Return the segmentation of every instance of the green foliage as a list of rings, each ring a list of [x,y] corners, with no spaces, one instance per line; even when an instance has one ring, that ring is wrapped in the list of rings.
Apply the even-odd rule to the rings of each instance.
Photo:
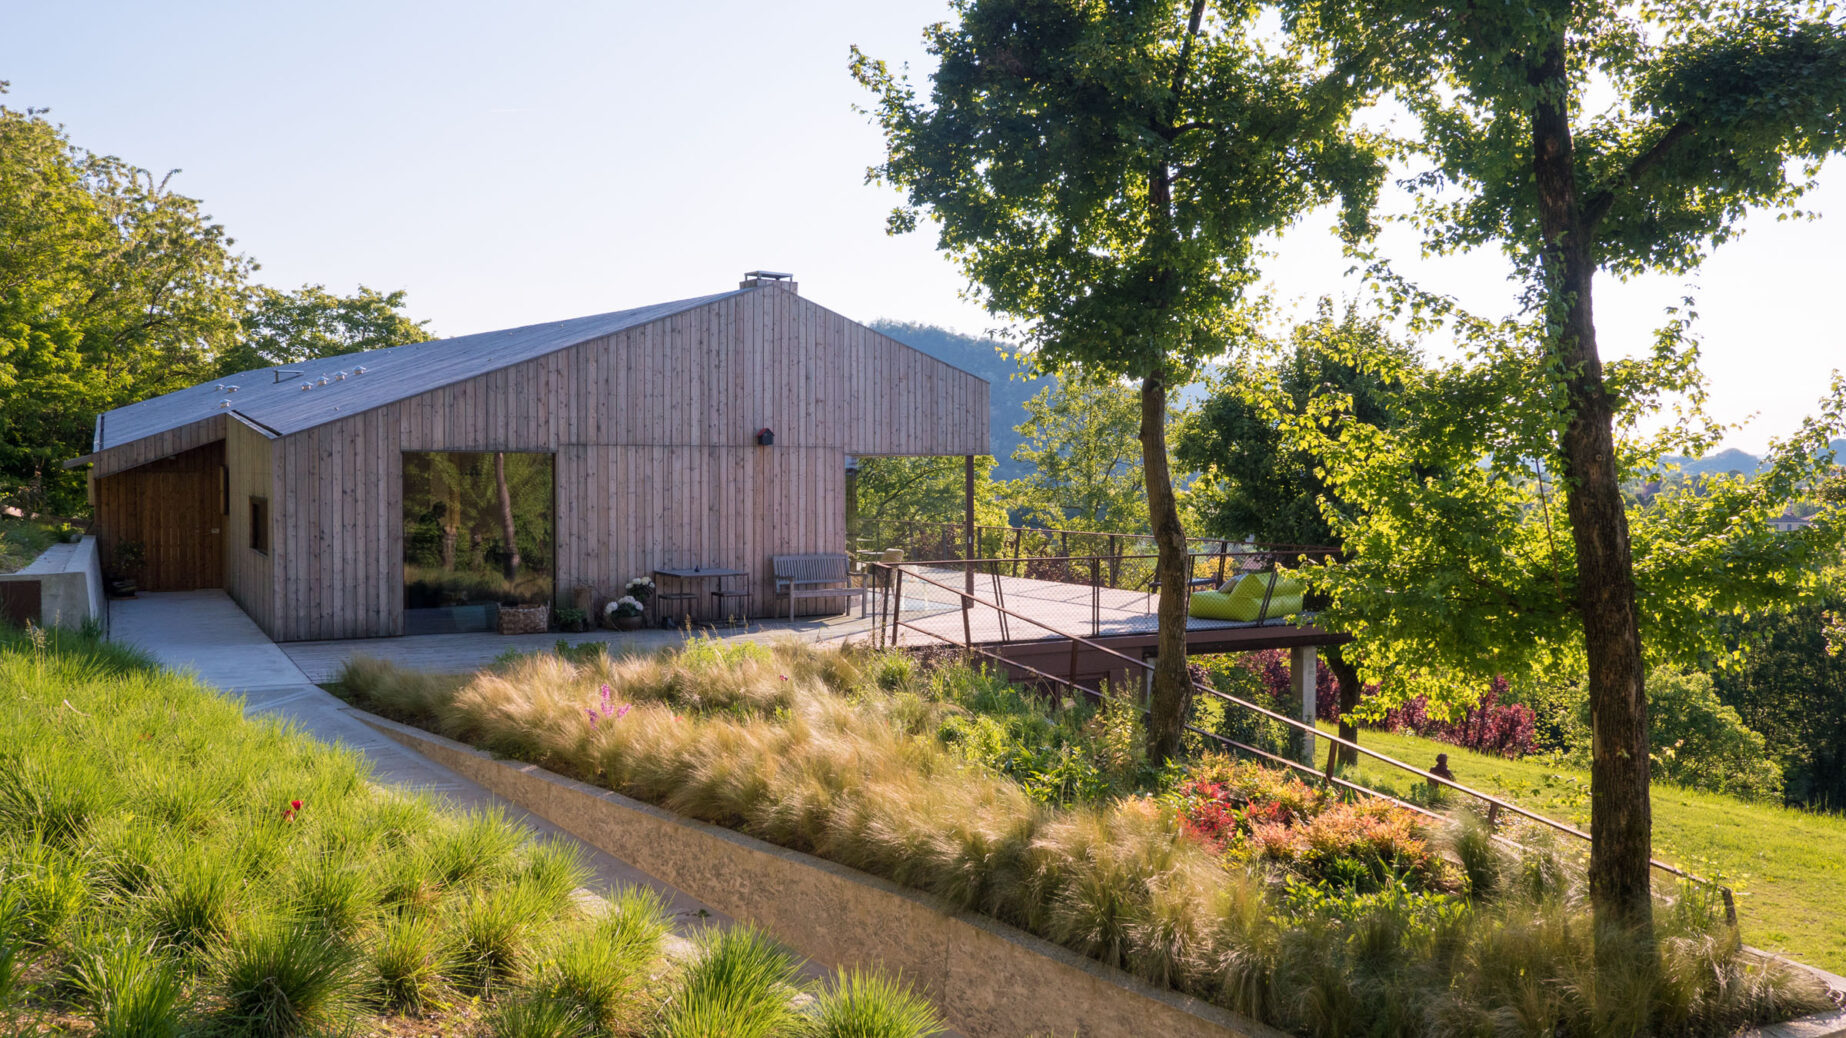
[[[1739,650],[1745,654],[1741,664],[1712,670],[1712,679],[1720,700],[1737,711],[1743,723],[1765,738],[1767,755],[1782,767],[1789,800],[1837,812],[1846,805],[1846,656],[1832,650],[1829,622],[1846,615],[1846,594],[1841,593],[1841,571],[1833,570],[1813,596],[1784,612],[1735,617],[1724,624],[1725,648]]]
[[[1736,710],[1720,702],[1710,676],[1671,667],[1656,667],[1650,674],[1647,688],[1654,777],[1679,785],[1730,794],[1749,799],[1780,801],[1783,790],[1782,767],[1765,755],[1765,737],[1745,726]]]
[[[155,947],[126,932],[93,929],[84,931],[74,943],[65,971],[79,1010],[92,1023],[99,1038],[172,1038],[181,1032],[183,979],[173,963]]]
[[[430,340],[423,321],[414,321],[400,313],[406,296],[402,290],[384,293],[361,285],[351,297],[330,293],[321,285],[308,285],[289,293],[262,286],[254,288],[247,308],[241,317],[238,342],[215,358],[215,377],[222,378],[257,369],[294,364],[309,360]]]
[[[400,912],[388,916],[381,922],[377,935],[367,948],[367,969],[371,976],[371,999],[385,1011],[418,1012],[433,1004],[444,985],[451,968],[447,947],[442,941],[439,927],[430,915],[420,912]]]
[[[263,920],[237,931],[217,950],[217,967],[224,1001],[217,1012],[227,1025],[240,1033],[265,1038],[278,1038],[330,1030],[352,1012],[361,980],[355,952],[349,945],[313,927]]]
[[[579,662],[539,655],[480,673],[445,695],[406,694],[428,710],[416,722],[675,810],[828,858],[1001,919],[1159,984],[1307,1033],[1418,1033],[1428,1005],[1474,1022],[1518,1016],[1535,1033],[1598,1033],[1593,1007],[1572,993],[1594,979],[1591,921],[1581,907],[1582,881],[1550,851],[1503,864],[1500,883],[1486,880],[1493,863],[1472,858],[1479,889],[1466,899],[1463,873],[1444,858],[1441,837],[1400,809],[1329,795],[1254,765],[1227,766],[1222,778],[1248,806],[1260,798],[1300,817],[1256,817],[1232,852],[1189,835],[1171,798],[1119,794],[1061,808],[1033,800],[1023,784],[970,760],[969,747],[999,747],[1055,730],[1079,709],[1046,706],[994,676],[950,657],[890,665],[866,650],[783,644],[738,653],[726,664],[707,646],[695,668],[669,654]],[[1666,912],[1662,931],[1705,950],[1672,968],[1705,963],[1706,987],[1629,990],[1623,996],[1674,1015],[1692,1005],[1718,1031],[1816,1001],[1813,987],[1793,973],[1761,968],[1696,919]],[[661,1034],[761,1034],[785,1026],[797,991],[775,955],[759,951],[693,968],[685,989],[665,995]],[[1108,714],[1091,714],[1082,729],[1093,767],[1137,737]],[[604,682],[627,712],[589,727],[583,717]],[[775,708],[739,710],[738,702],[767,702],[752,689],[763,673],[783,697]],[[1184,779],[1136,760],[1130,766],[1145,784]],[[372,666],[373,697],[407,686]],[[1480,767],[1456,748],[1457,771]],[[731,977],[720,994],[705,977]],[[949,747],[939,737],[945,726],[959,734]],[[1285,894],[1289,875],[1304,893]]]
[[[230,252],[231,239],[201,211],[198,202],[170,190],[167,178],[73,146],[60,128],[35,111],[0,108],[0,227],[7,228],[0,254],[0,309],[0,499],[32,513],[71,514],[83,506],[83,473],[63,470],[62,461],[89,452],[95,413],[204,379],[213,353],[233,340],[249,261]]]
[[[1141,421],[1139,393],[1122,382],[1073,378],[1056,380],[1025,403],[1027,417],[1017,428],[1022,441],[1011,456],[1023,465],[1024,474],[1004,484],[1004,499],[1013,519],[1022,524],[1064,529],[1139,533],[1149,529],[1139,430]]]
[[[844,975],[818,998],[812,1032],[816,1038],[930,1038],[945,1031],[944,1023],[930,1004],[906,988],[900,980],[877,972],[863,973],[855,969]]]
[[[48,980],[12,990],[7,1022],[33,1032],[75,1011],[104,1035],[339,1033],[374,1029],[361,1013],[376,1010],[426,1013],[443,1031],[472,1024],[454,1013],[456,988],[489,989],[478,1015],[489,1016],[506,982],[527,975],[550,978],[589,1008],[634,1024],[646,1008],[639,980],[661,973],[665,920],[658,897],[628,892],[605,913],[580,892],[587,870],[576,846],[540,841],[496,812],[461,817],[424,799],[373,787],[356,757],[267,721],[245,719],[240,703],[210,693],[189,677],[156,671],[138,652],[66,632],[0,632],[0,747],[30,747],[30,754],[0,754],[0,989],[18,976]],[[560,947],[542,938],[572,934]]]
[[[852,477],[847,530],[850,542],[879,548],[902,545],[903,538],[897,524],[909,522],[952,524],[958,531],[966,521],[966,486],[965,459],[958,457],[861,457],[856,475]],[[996,488],[992,478],[994,459],[985,455],[976,459],[975,488],[976,522],[983,525],[1004,525],[1005,515],[996,502]]]
[[[635,1023],[645,1005],[645,991],[651,969],[659,959],[665,932],[665,905],[658,896],[644,888],[631,888],[613,905],[608,915],[582,923],[562,935],[536,972],[527,992],[530,999],[573,1007],[581,1018],[610,1033],[623,1033]]]
[[[1269,364],[1226,368],[1175,441],[1175,459],[1198,476],[1187,495],[1187,505],[1202,531],[1216,537],[1295,545],[1338,545],[1325,512],[1342,513],[1345,507],[1325,478],[1321,460],[1299,440],[1288,437],[1279,416],[1304,412],[1310,399],[1321,398],[1320,418],[1328,435],[1337,436],[1339,427],[1349,423],[1388,427],[1394,387],[1376,371],[1351,362],[1350,357],[1385,355],[1397,350],[1379,321],[1350,306],[1336,321],[1329,301],[1322,299],[1315,319],[1296,326]]]
[[[687,969],[658,1026],[661,1038],[765,1038],[798,1029],[802,1021],[790,1000],[802,989],[799,964],[783,949],[755,928],[741,926],[721,931],[712,931],[702,940],[698,958]]]

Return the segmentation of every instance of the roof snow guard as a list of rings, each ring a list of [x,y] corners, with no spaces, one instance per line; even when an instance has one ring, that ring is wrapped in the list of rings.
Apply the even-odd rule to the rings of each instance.
[[[98,452],[185,426],[227,411],[277,435],[287,435],[673,315],[741,293],[727,292],[604,314],[305,361],[283,368],[260,368],[149,399],[104,413],[97,419],[94,450]]]

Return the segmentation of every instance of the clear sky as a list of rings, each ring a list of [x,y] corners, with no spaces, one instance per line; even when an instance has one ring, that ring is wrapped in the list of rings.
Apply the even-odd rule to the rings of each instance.
[[[862,181],[881,153],[879,134],[851,107],[864,98],[846,72],[849,44],[926,73],[919,30],[948,14],[943,0],[751,3],[425,2],[326,0],[310,4],[0,0],[0,79],[11,80],[10,107],[49,107],[79,145],[175,176],[176,189],[202,199],[276,287],[407,289],[409,310],[442,336],[554,319],[730,289],[749,268],[794,271],[805,294],[853,318],[924,321],[978,334],[996,322],[961,298],[962,281],[926,233],[890,239],[882,227],[896,194]],[[1748,235],[1720,251],[1697,280],[1712,410],[1731,423],[1758,416],[1727,443],[1753,450],[1796,427],[1846,356],[1839,310],[1846,231],[1846,162],[1835,162],[1807,206],[1826,215],[1814,224],[1752,219]],[[1288,300],[1355,291],[1321,217],[1284,236],[1270,276]],[[1620,285],[1605,277],[1596,303],[1605,355],[1643,351],[1662,308],[1683,294],[1679,278]],[[1483,311],[1502,312],[1510,295],[1498,255],[1419,263],[1412,238],[1387,239],[1411,274]]]

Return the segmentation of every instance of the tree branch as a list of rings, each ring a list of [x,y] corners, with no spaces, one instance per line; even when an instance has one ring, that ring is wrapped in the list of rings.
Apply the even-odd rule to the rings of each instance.
[[[1630,163],[1616,183],[1600,190],[1587,201],[1582,217],[1585,231],[1593,231],[1612,207],[1617,197],[1617,191],[1633,187],[1644,176],[1663,161],[1679,143],[1691,134],[1694,125],[1682,119],[1672,125],[1656,143]]]

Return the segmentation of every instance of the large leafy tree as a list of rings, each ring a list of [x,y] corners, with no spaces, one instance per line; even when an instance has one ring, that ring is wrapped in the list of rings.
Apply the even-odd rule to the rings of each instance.
[[[1342,199],[1349,232],[1365,220],[1383,166],[1370,147],[1347,132],[1362,60],[1329,68],[1305,50],[1259,37],[1254,5],[1100,0],[955,0],[952,19],[926,29],[927,48],[939,60],[926,100],[908,80],[855,50],[852,71],[876,97],[874,114],[886,136],[887,156],[871,175],[902,188],[908,201],[891,217],[892,232],[913,230],[925,213],[937,224],[940,246],[956,258],[991,311],[1025,321],[1036,357],[1049,370],[1138,383],[1142,464],[1162,592],[1149,740],[1156,760],[1177,752],[1191,692],[1185,657],[1185,540],[1169,467],[1166,420],[1169,388],[1188,382],[1202,360],[1223,351],[1245,290],[1254,278],[1259,238],[1327,200]]]
[[[1188,508],[1206,532],[1219,537],[1282,544],[1340,547],[1341,537],[1329,519],[1351,509],[1326,476],[1326,462],[1311,447],[1320,437],[1337,436],[1340,428],[1353,421],[1380,428],[1389,426],[1395,385],[1358,359],[1400,353],[1380,323],[1350,308],[1337,319],[1324,299],[1315,318],[1296,326],[1271,361],[1228,367],[1176,439],[1175,459],[1198,476],[1187,497]],[[1339,736],[1355,743],[1360,736],[1353,719],[1363,693],[1363,682],[1343,646],[1330,646],[1324,653],[1339,687]],[[1285,419],[1303,414],[1318,400],[1316,437],[1292,437]],[[1341,763],[1357,764],[1357,751],[1341,747]]]
[[[331,293],[320,285],[308,285],[290,293],[264,286],[254,288],[248,307],[241,316],[239,339],[216,359],[217,375],[222,376],[273,365],[287,365],[317,358],[365,351],[429,340],[430,336],[423,326],[428,322],[412,320],[402,312],[405,296],[402,290],[385,293],[361,285],[350,297]]]
[[[1846,39],[1836,11],[1784,0],[1719,3],[1673,0],[1642,4],[1549,0],[1527,4],[1452,4],[1407,0],[1332,4],[1309,0],[1292,8],[1292,25],[1324,35],[1340,53],[1384,55],[1399,96],[1421,121],[1420,151],[1430,159],[1420,213],[1433,248],[1453,250],[1493,243],[1504,249],[1525,281],[1542,362],[1532,374],[1549,393],[1555,459],[1575,554],[1567,606],[1583,634],[1593,726],[1591,895],[1601,921],[1651,947],[1650,848],[1646,698],[1633,555],[1620,489],[1614,426],[1623,401],[1605,376],[1593,312],[1596,274],[1692,270],[1752,207],[1791,208],[1809,185],[1816,163],[1839,148],[1846,129]]]
[[[62,462],[89,450],[95,413],[206,378],[212,355],[233,340],[249,263],[229,250],[233,243],[193,200],[170,190],[167,181],[112,157],[98,156],[71,145],[61,129],[35,111],[0,108],[0,493],[34,510],[68,513],[82,506],[82,476],[62,469]]]
[[[1057,379],[1025,403],[1027,419],[1016,427],[1022,441],[1012,457],[1023,464],[1025,474],[1005,484],[1006,505],[1023,523],[1070,529],[1138,533],[1147,529],[1147,501],[1139,435],[1141,404],[1137,390],[1120,382],[1079,379]]]

